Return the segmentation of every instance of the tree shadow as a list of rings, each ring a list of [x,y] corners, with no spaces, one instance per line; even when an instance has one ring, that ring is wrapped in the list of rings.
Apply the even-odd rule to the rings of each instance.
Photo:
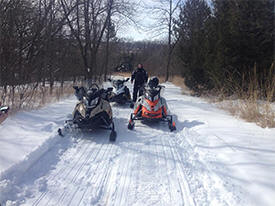
[[[206,124],[205,123],[197,120],[193,120],[191,121],[187,120],[183,121],[183,122],[179,120],[177,115],[173,115],[173,118],[176,124],[176,126],[177,130],[174,132],[179,132],[183,130],[185,128],[191,129],[192,128],[202,125]]]
[[[189,129],[200,125],[204,125],[205,123],[195,120],[192,121],[186,120],[183,122],[183,126],[186,128],[190,128]]]

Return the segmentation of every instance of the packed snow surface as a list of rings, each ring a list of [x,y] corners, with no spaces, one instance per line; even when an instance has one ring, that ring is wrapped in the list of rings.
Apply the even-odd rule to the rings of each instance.
[[[181,89],[167,82],[164,94],[171,112],[174,116],[177,128],[175,132],[170,132],[166,123],[150,124],[137,123],[133,132],[127,129],[128,120],[132,110],[127,106],[112,104],[115,124],[118,135],[116,143],[109,143],[109,131],[99,131],[91,133],[75,133],[62,138],[57,135],[57,130],[72,111],[77,100],[73,97],[55,104],[50,105],[37,111],[22,112],[10,117],[0,127],[0,204],[5,205],[105,205],[115,206],[134,205],[184,205],[188,206],[199,205],[260,205],[271,206],[275,204],[275,129],[263,129],[253,124],[236,119],[225,112],[199,98],[182,95]]]

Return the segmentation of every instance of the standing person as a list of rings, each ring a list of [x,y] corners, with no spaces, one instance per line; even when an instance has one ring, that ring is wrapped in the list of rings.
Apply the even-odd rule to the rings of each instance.
[[[148,79],[148,75],[145,69],[144,69],[142,64],[138,64],[138,66],[133,72],[131,78],[131,82],[132,84],[134,80],[133,98],[133,102],[136,102],[137,98],[137,93],[139,93],[139,96],[143,95],[142,86],[146,83]]]

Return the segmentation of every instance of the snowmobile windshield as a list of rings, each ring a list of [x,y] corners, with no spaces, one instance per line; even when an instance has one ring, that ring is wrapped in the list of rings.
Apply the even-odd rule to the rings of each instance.
[[[91,108],[96,107],[99,101],[99,97],[97,97],[89,101],[89,105],[87,105]]]
[[[158,87],[154,88],[151,88],[149,87],[145,89],[145,98],[151,101],[157,101],[155,100],[159,99],[160,95],[160,91],[162,89]]]
[[[123,85],[123,81],[121,80],[114,80],[113,85],[116,89],[118,89],[122,87]]]
[[[87,93],[87,97],[84,99],[86,99],[85,103],[88,108],[92,108],[96,106],[97,105],[99,101],[99,97],[98,90],[89,90]]]

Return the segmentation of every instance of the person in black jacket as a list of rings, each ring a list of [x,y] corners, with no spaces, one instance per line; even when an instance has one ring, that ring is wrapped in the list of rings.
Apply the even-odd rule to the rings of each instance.
[[[139,96],[143,95],[142,86],[146,83],[148,79],[148,75],[144,68],[142,64],[138,64],[138,65],[137,69],[134,70],[131,77],[131,82],[132,84],[134,80],[133,98],[133,102],[136,102],[137,98],[137,93],[139,93]]]

